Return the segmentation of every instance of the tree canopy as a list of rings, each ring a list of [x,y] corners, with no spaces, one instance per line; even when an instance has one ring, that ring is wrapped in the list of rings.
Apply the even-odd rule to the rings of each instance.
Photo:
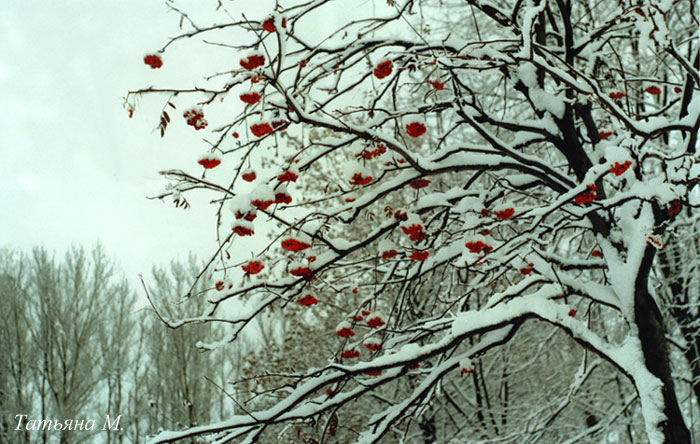
[[[267,371],[261,398],[223,421],[159,434],[151,442],[164,443],[207,434],[216,442],[254,442],[268,430],[302,436],[309,443],[328,442],[332,435],[357,443],[408,442],[417,429],[425,442],[471,439],[481,442],[526,442],[550,435],[555,442],[580,442],[610,433],[626,434],[631,442],[688,443],[690,436],[676,388],[667,337],[680,314],[664,310],[657,281],[674,278],[666,253],[696,214],[698,173],[697,138],[699,119],[698,22],[693,1],[500,0],[367,2],[316,0],[302,3],[280,1],[264,15],[252,17],[236,3],[221,3],[208,15],[167,2],[181,17],[182,32],[143,59],[153,69],[169,70],[169,55],[182,47],[191,53],[203,47],[212,54],[210,70],[192,87],[156,86],[128,92],[125,103],[131,115],[144,95],[161,102],[160,136],[177,123],[204,134],[198,166],[162,172],[171,182],[159,197],[187,207],[189,193],[204,189],[217,209],[215,225],[219,247],[191,287],[206,280],[206,290],[185,292],[203,307],[198,315],[166,322],[173,328],[201,322],[220,322],[228,327],[226,335],[198,343],[206,350],[237,340],[242,329],[274,323],[290,337],[275,375]],[[554,398],[516,398],[528,381],[523,375],[544,364],[564,385]],[[565,427],[574,399],[584,400],[578,427]],[[435,436],[439,418],[452,421],[450,436]],[[548,378],[536,373],[531,391],[547,392]],[[607,404],[601,397],[613,380],[619,395]],[[560,358],[543,349],[553,344],[569,352]],[[534,399],[541,410],[531,418],[525,413]],[[589,410],[599,408],[611,416],[601,421]],[[469,381],[473,397],[458,387]],[[662,295],[671,305],[680,293]],[[681,367],[697,376],[693,362]],[[688,308],[686,297],[676,305]]]

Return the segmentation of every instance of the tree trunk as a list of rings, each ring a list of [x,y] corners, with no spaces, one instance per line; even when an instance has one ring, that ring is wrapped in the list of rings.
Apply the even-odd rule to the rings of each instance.
[[[428,444],[436,442],[436,429],[434,421],[434,416],[426,417],[424,415],[419,423],[419,426],[422,431],[424,444]]]
[[[684,285],[682,273],[678,271],[683,266],[683,256],[677,253],[683,248],[697,248],[696,243],[690,246],[678,244],[678,240],[673,240],[674,244],[669,244],[666,249],[660,252],[657,257],[657,264],[665,280],[664,284],[668,292],[671,302],[669,310],[679,327],[682,336],[686,343],[686,347],[683,351],[692,375],[692,389],[698,402],[700,400],[700,352],[700,337],[697,330],[691,324],[696,318],[692,311],[689,289]]]
[[[675,388],[671,372],[669,355],[665,333],[663,318],[658,306],[649,292],[648,287],[649,274],[656,249],[651,246],[647,246],[635,284],[635,320],[638,330],[647,369],[663,382],[664,413],[667,419],[661,424],[665,439],[664,444],[690,444],[690,433],[682,417],[675,392]]]

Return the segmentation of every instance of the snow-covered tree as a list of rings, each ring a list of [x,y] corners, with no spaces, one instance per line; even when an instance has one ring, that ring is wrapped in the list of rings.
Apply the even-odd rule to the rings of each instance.
[[[34,397],[31,385],[35,362],[31,359],[30,351],[34,351],[30,339],[26,333],[30,324],[30,308],[26,302],[28,294],[28,265],[18,253],[4,248],[0,251],[0,311],[0,351],[0,414],[2,418],[0,425],[0,443],[7,444],[14,442],[25,444],[30,442],[30,432],[26,430],[20,433],[14,433],[12,421],[17,412],[28,411],[32,404]]]
[[[267,400],[217,423],[158,434],[153,444],[206,435],[218,442],[255,442],[267,429],[312,442],[324,442],[334,434],[355,442],[428,442],[437,438],[429,420],[448,396],[465,412],[472,398],[451,385],[461,375],[472,375],[474,389],[491,390],[500,368],[499,402],[509,399],[507,384],[535,360],[545,360],[555,375],[570,372],[562,404],[542,402],[542,415],[523,419],[523,411],[503,405],[516,420],[488,431],[454,428],[453,439],[508,442],[555,436],[559,442],[582,442],[584,435],[616,433],[614,422],[631,414],[642,418],[644,439],[623,421],[629,441],[646,439],[653,443],[688,443],[691,439],[675,390],[664,315],[650,273],[668,266],[660,256],[673,233],[668,226],[691,217],[697,206],[699,100],[697,22],[694,2],[666,1],[509,0],[344,2],[317,0],[302,3],[281,1],[255,17],[237,2],[204,12],[169,2],[186,30],[143,59],[152,69],[175,70],[189,60],[177,55],[205,48],[204,80],[188,88],[160,85],[130,92],[125,102],[131,116],[144,95],[161,100],[160,135],[179,121],[206,135],[198,162],[205,173],[175,169],[163,173],[171,182],[161,197],[187,207],[187,193],[205,189],[217,207],[216,230],[219,247],[197,280],[207,280],[208,290],[185,292],[207,306],[199,316],[172,324],[219,322],[229,326],[227,336],[198,344],[207,350],[238,339],[241,331],[277,318],[289,330],[308,335],[287,352],[305,355],[273,376],[275,383],[266,387]],[[548,430],[573,396],[610,397],[609,383],[616,387],[616,411],[602,420],[589,412],[583,427]],[[553,329],[579,364],[573,367],[548,350],[546,328]],[[512,353],[508,365],[494,358],[531,340],[532,354]],[[487,401],[480,398],[478,422],[496,424]],[[513,394],[548,390],[545,379]],[[351,426],[344,418],[365,418]],[[498,364],[479,366],[480,358]]]
[[[121,397],[126,393],[124,368],[128,363],[130,337],[125,328],[130,324],[129,314],[133,307],[135,296],[101,247],[90,249],[72,247],[60,262],[44,248],[34,248],[30,254],[11,250],[0,250],[0,356],[0,407],[3,417],[0,427],[0,443],[28,443],[33,442],[71,444],[93,439],[100,432],[74,427],[72,422],[91,411],[109,411],[122,408]],[[42,420],[70,421],[68,428],[52,428],[42,424]],[[117,431],[109,431],[105,442],[122,442]]]
[[[133,404],[135,417],[141,420],[140,428],[150,432],[156,426],[163,428],[183,428],[209,422],[220,417],[222,412],[217,407],[224,395],[221,388],[230,378],[230,366],[226,366],[223,360],[223,350],[213,354],[204,354],[195,347],[196,340],[211,333],[218,326],[210,324],[193,325],[180,329],[164,329],[159,317],[165,321],[186,317],[189,307],[181,301],[172,297],[185,293],[196,275],[199,264],[191,255],[187,261],[178,262],[174,261],[167,268],[153,267],[149,288],[149,296],[157,309],[157,316],[148,311],[141,320],[141,330],[144,352],[140,359],[144,367],[142,379],[135,388],[134,394],[141,397],[141,404]]]

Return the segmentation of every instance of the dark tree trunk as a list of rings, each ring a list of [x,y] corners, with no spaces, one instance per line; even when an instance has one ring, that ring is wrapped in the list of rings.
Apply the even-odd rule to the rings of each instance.
[[[690,444],[690,433],[682,417],[675,392],[675,388],[671,372],[669,355],[662,314],[648,289],[648,280],[656,249],[651,246],[647,246],[635,284],[635,320],[638,330],[647,369],[663,383],[664,413],[667,419],[661,424],[665,439],[664,444]]]
[[[426,444],[428,444],[436,442],[436,430],[434,422],[434,416],[428,417],[423,416],[421,419],[419,426],[422,431],[424,442]]]
[[[696,317],[691,310],[689,290],[683,283],[683,278],[677,270],[681,267],[682,257],[678,252],[687,246],[675,245],[668,245],[667,249],[660,251],[656,259],[660,270],[665,280],[665,284],[670,294],[670,312],[675,321],[679,325],[681,334],[687,345],[683,352],[692,374],[692,387],[696,400],[700,401],[700,346],[700,336],[697,328],[691,326]],[[697,248],[693,245],[689,248]]]

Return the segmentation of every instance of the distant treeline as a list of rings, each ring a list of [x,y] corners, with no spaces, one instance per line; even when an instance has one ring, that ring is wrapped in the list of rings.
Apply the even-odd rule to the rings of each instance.
[[[213,422],[231,413],[232,403],[223,391],[233,376],[254,359],[240,347],[204,353],[195,348],[196,341],[216,333],[210,323],[171,329],[165,327],[150,307],[136,310],[137,294],[100,246],[89,251],[74,247],[61,260],[41,247],[28,252],[0,250],[0,444],[54,443],[67,444],[90,443],[141,443],[160,429],[177,429]],[[192,258],[185,263],[174,262],[168,269],[155,268],[147,281],[151,296],[166,316],[179,317],[192,307],[179,299],[187,292],[199,268],[196,260]]]

